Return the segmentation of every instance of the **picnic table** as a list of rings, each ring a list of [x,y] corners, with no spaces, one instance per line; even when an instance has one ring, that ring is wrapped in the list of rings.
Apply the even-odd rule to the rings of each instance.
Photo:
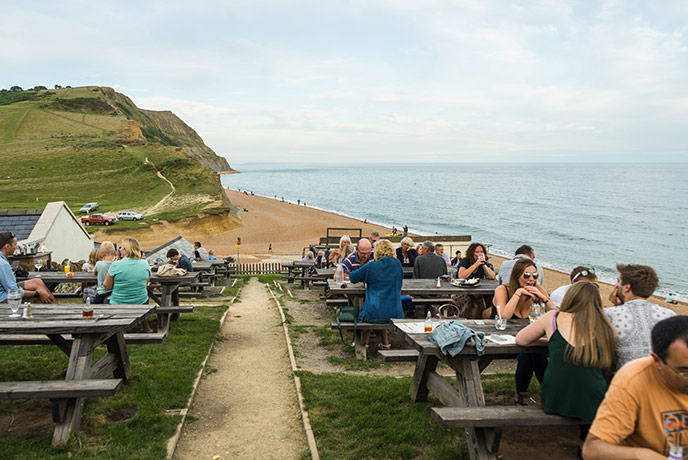
[[[328,268],[316,268],[316,274],[319,279],[325,280],[334,278],[336,267],[330,267]],[[404,278],[411,279],[413,276],[413,267],[402,267],[404,274]]]
[[[310,274],[311,268],[315,268],[315,262],[301,261],[294,261],[290,263],[283,263],[282,268],[287,270],[287,279],[288,283],[292,283],[296,280],[299,280],[304,287],[308,287],[314,279]]]
[[[79,429],[85,397],[113,396],[131,378],[131,368],[123,333],[139,324],[152,313],[154,307],[147,305],[94,305],[94,318],[82,319],[82,304],[38,305],[32,307],[33,319],[11,319],[4,314],[0,315],[0,333],[6,336],[19,336],[24,334],[45,335],[70,358],[64,381],[34,381],[0,382],[0,399],[50,399],[53,407],[53,419],[56,423],[52,445],[62,444],[68,439],[71,433]],[[107,345],[107,354],[93,364],[95,348],[102,344]],[[71,344],[63,338],[63,334],[71,334]],[[114,315],[108,318],[99,319],[99,315]]]
[[[514,358],[520,353],[547,352],[547,345],[523,347],[513,344],[500,344],[487,340],[482,356],[478,356],[475,348],[467,346],[454,357],[443,354],[439,347],[428,340],[430,334],[421,332],[424,323],[417,320],[391,319],[393,326],[403,336],[404,340],[419,352],[410,388],[410,396],[413,401],[426,401],[430,391],[445,407],[432,409],[431,415],[444,426],[453,427],[465,427],[470,458],[474,460],[496,459],[503,428],[507,426],[520,426],[571,424],[579,424],[584,422],[555,415],[546,414],[538,407],[486,406],[481,380],[481,373],[495,358]],[[494,320],[460,320],[461,323],[474,330],[483,332],[488,336],[493,334],[514,336],[528,324],[528,320],[509,320],[506,331],[496,331],[494,325]],[[456,372],[457,386],[452,386],[435,371],[440,360]]]

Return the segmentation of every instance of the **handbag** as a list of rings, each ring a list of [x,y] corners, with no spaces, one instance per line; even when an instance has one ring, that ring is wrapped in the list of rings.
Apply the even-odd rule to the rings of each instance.
[[[178,268],[172,264],[164,264],[158,267],[157,274],[159,276],[182,276],[188,274],[187,270],[182,268]]]
[[[336,321],[341,339],[344,344],[348,342],[344,341],[343,334],[341,324],[342,322],[347,323],[354,323],[353,336],[355,340],[358,320],[359,308],[358,306],[343,306],[339,308],[336,317]]]

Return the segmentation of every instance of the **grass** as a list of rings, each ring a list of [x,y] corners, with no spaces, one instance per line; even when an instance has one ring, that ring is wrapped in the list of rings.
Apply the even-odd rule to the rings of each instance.
[[[448,430],[442,428],[429,417],[429,409],[440,404],[433,400],[423,403],[413,403],[408,396],[410,378],[377,377],[363,377],[344,374],[314,374],[307,372],[299,372],[305,402],[322,460],[337,459],[430,459],[437,460],[461,458],[461,446],[465,444],[464,435],[460,430]]]
[[[175,197],[204,196],[206,203],[218,201],[221,191],[219,176],[213,171],[194,160],[180,157],[175,148],[186,145],[206,148],[195,134],[184,135],[182,128],[166,137],[165,132],[155,127],[155,136],[145,144],[127,144],[122,142],[119,133],[128,126],[130,120],[122,113],[116,113],[110,104],[128,108],[126,112],[143,126],[156,123],[152,118],[164,116],[141,111],[115,92],[111,94],[94,87],[84,87],[46,91],[0,92],[0,157],[13,166],[0,180],[0,191],[3,197],[3,209],[42,209],[49,201],[65,201],[75,213],[86,202],[97,201],[100,205],[99,212],[110,213],[124,209],[142,209],[152,206],[170,192],[170,186],[156,175],[156,168],[172,182],[176,188]],[[208,212],[216,213],[228,210],[203,210],[203,204],[188,205],[188,200],[179,199],[172,208],[146,218],[142,225],[137,223],[118,224],[111,230],[147,227],[156,220],[175,220]],[[146,164],[146,158],[156,166]]]
[[[83,432],[72,437],[65,447],[51,448],[52,432],[15,439],[5,436],[0,439],[0,458],[25,459],[166,459],[166,442],[174,433],[181,418],[177,415],[166,415],[166,411],[185,407],[201,363],[219,332],[219,319],[227,306],[197,306],[192,315],[184,315],[172,325],[171,332],[161,345],[132,345],[128,347],[133,374],[142,376],[139,380],[134,380],[115,396],[110,398],[91,398],[87,400],[81,425]],[[20,380],[61,379],[67,364],[67,357],[55,347],[39,346],[4,347],[0,362],[0,381]],[[42,409],[49,414],[50,408],[48,401],[7,401],[0,405],[2,412],[23,412],[29,409]]]

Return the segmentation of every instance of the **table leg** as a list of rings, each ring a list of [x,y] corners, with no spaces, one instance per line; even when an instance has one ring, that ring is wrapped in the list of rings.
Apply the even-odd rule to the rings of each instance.
[[[178,306],[180,305],[179,294],[179,284],[175,284],[172,288],[171,300],[172,302],[171,306]],[[174,322],[178,320],[179,318],[179,313],[173,313],[170,317],[170,321]]]
[[[82,415],[85,398],[71,398],[65,400],[53,401],[53,417],[57,417],[52,444],[55,446],[66,442],[70,435],[74,431],[78,431],[80,422]],[[90,378],[94,350],[100,341],[100,337],[94,337],[86,335],[74,337],[65,380],[81,380]]]
[[[113,373],[113,377],[122,379],[125,384],[131,377],[131,368],[123,332],[118,333],[113,335],[109,338],[106,341],[107,348],[109,353],[114,354],[115,357],[116,367]]]
[[[433,355],[427,355],[421,351],[416,362],[416,366],[410,388],[410,396],[413,402],[426,401],[429,392],[427,383],[429,374],[435,371],[438,363],[438,357]]]

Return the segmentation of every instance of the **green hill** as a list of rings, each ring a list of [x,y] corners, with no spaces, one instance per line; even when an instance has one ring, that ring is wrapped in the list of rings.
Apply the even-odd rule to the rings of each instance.
[[[213,214],[229,211],[229,203],[223,204],[218,172],[231,170],[229,164],[206,146],[196,132],[171,112],[159,112],[140,109],[128,98],[110,88],[98,87],[83,87],[52,90],[28,91],[0,91],[0,155],[4,166],[0,178],[0,209],[41,209],[49,201],[64,200],[76,212],[85,202],[98,201],[103,212],[131,209],[143,211],[157,203],[171,191],[170,185],[157,175],[158,171],[174,184],[176,191],[154,214],[146,216],[146,224],[160,219],[174,220],[204,212]],[[127,222],[114,226],[120,229],[141,225]]]

